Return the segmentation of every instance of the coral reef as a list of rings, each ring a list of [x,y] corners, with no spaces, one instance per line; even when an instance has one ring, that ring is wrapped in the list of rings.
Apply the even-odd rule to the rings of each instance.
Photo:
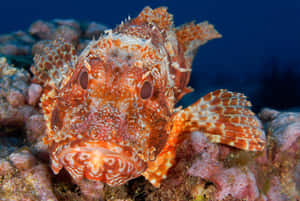
[[[33,155],[27,150],[23,149],[22,151],[16,152],[10,154],[7,159],[1,159],[0,162],[0,201],[9,201],[13,200],[17,201],[21,201],[25,200],[32,201],[40,200],[45,201],[58,201],[52,190],[52,186],[50,176],[50,170],[46,165],[41,163],[37,161]]]
[[[221,146],[208,142],[203,134],[199,132],[193,132],[192,135],[192,144],[195,151],[199,154],[188,171],[188,175],[199,177],[206,181],[212,182],[215,187],[215,192],[210,194],[209,196],[202,193],[196,196],[208,197],[208,199],[219,200],[225,200],[229,196],[233,198],[238,199],[256,200],[259,196],[259,191],[256,182],[255,176],[247,166],[241,161],[237,162],[237,160],[247,154],[237,150],[227,150],[232,148]],[[247,160],[246,163],[251,162]]]
[[[26,123],[31,115],[37,113],[37,110],[31,105],[26,104],[29,99],[34,100],[36,95],[32,93],[28,94],[28,90],[30,83],[30,76],[28,72],[23,69],[19,69],[11,66],[7,63],[5,58],[1,56],[0,61],[0,121],[1,125],[22,125]]]
[[[259,178],[267,178],[263,184],[262,182],[260,188],[266,191],[266,195],[271,199],[272,195],[271,192],[278,192],[274,189],[280,189],[281,194],[275,199],[280,200],[300,200],[300,194],[299,177],[296,175],[299,174],[300,152],[300,112],[281,112],[266,108],[260,114],[260,118],[267,123],[265,123],[265,128],[268,134],[268,145],[263,155],[256,159],[256,171]]]
[[[267,146],[263,153],[257,154],[234,150],[229,151],[223,149],[233,149],[221,146],[217,146],[206,141],[201,133],[193,133],[192,138],[194,150],[200,154],[194,162],[188,171],[189,175],[200,177],[206,181],[212,182],[216,187],[216,191],[213,199],[221,200],[226,198],[230,193],[230,196],[236,199],[280,201],[279,200],[300,200],[299,182],[300,144],[300,113],[286,112],[281,112],[267,108],[262,110],[259,116],[264,123],[265,128],[267,132]]]
[[[10,64],[14,64],[17,66],[21,66],[27,68],[29,68],[32,63],[33,56],[37,51],[41,45],[55,39],[62,38],[66,41],[72,42],[78,50],[82,50],[88,43],[91,40],[99,37],[107,27],[101,24],[94,22],[78,22],[74,20],[70,19],[56,19],[49,22],[39,20],[32,24],[27,32],[19,31],[9,34],[0,35],[0,56],[5,56]]]
[[[197,24],[192,22],[174,29],[172,15],[163,7],[152,9],[146,6],[137,17],[118,26],[92,42],[78,55],[71,39],[57,38],[48,44],[34,58],[34,63],[30,69],[34,76],[33,80],[44,88],[40,104],[46,123],[47,133],[43,143],[48,144],[51,164],[51,168],[56,175],[64,168],[78,185],[83,180],[99,181],[112,186],[121,185],[142,175],[154,186],[158,188],[163,180],[167,178],[168,170],[175,164],[176,150],[183,140],[190,137],[182,134],[198,130],[203,132],[210,142],[225,144],[234,147],[248,151],[263,151],[265,144],[265,133],[259,121],[250,108],[251,104],[244,94],[221,89],[208,93],[193,104],[185,108],[175,108],[176,103],[187,93],[191,91],[188,82],[191,74],[192,62],[194,57],[191,53],[210,40],[222,37],[211,24],[205,22]]]
[[[288,200],[295,201],[300,199],[300,113],[294,112],[282,112],[267,108],[262,110],[259,115],[267,134],[266,139],[267,143],[264,151],[256,153],[243,151],[223,145],[211,143],[202,132],[194,132],[176,150],[176,163],[168,172],[167,179],[162,182],[160,188],[155,188],[141,176],[118,187],[112,187],[103,183],[87,181],[75,182],[65,170],[61,171],[58,175],[54,175],[50,168],[48,149],[43,142],[46,127],[43,116],[38,105],[43,88],[38,84],[32,82],[30,73],[25,69],[18,67],[29,67],[32,63],[32,55],[40,51],[54,39],[62,37],[76,45],[76,49],[79,53],[92,38],[100,35],[105,27],[95,22],[87,23],[80,23],[73,20],[54,20],[50,22],[40,21],[33,23],[28,32],[17,32],[0,36],[0,54],[6,56],[0,58],[0,201],[16,200],[63,201],[73,200],[80,201],[88,200],[93,201],[100,200],[119,201],[124,200],[129,201],[188,200],[197,201],[222,200],[275,201]]]

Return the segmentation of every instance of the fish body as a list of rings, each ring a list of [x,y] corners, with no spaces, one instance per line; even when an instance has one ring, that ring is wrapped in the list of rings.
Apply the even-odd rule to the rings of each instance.
[[[193,104],[185,109],[175,108],[175,104],[187,93],[192,92],[191,88],[187,86],[190,78],[192,62],[198,48],[209,40],[222,37],[207,21],[199,24],[190,23],[174,28],[172,16],[164,7],[153,9],[147,7],[135,18],[122,23],[113,30],[109,30],[97,40],[92,41],[78,56],[72,45],[62,40],[55,40],[40,54],[35,56],[35,63],[31,69],[35,77],[35,81],[43,85],[43,93],[40,104],[43,111],[47,126],[47,136],[43,141],[49,146],[52,171],[56,174],[64,167],[76,181],[84,178],[101,181],[113,186],[123,184],[133,178],[143,175],[155,186],[159,186],[162,179],[166,178],[168,169],[173,165],[177,146],[190,132],[197,131],[203,132],[209,140],[250,151],[261,151],[264,147],[264,134],[253,112],[249,109],[251,105],[243,94],[228,91],[223,89],[212,92],[203,97]]]

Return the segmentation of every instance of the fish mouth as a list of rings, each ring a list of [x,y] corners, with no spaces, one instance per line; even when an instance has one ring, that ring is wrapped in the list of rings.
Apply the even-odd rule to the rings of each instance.
[[[80,180],[84,178],[100,181],[108,184],[112,186],[115,186],[123,184],[127,181],[136,177],[140,176],[142,172],[146,169],[146,163],[141,159],[137,155],[130,147],[126,147],[115,144],[114,143],[98,141],[79,141],[81,142],[73,143],[68,146],[64,146],[61,150],[55,153],[53,151],[51,155],[52,162],[51,167],[54,173],[57,175],[63,166],[75,180]]]

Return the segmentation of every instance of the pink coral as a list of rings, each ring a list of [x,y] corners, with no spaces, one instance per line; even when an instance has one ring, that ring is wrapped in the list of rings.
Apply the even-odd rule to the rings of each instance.
[[[300,135],[300,113],[287,112],[283,112],[283,113],[278,114],[275,119],[270,122],[268,126],[269,131],[271,131],[271,138],[276,139],[276,146],[278,150],[278,152],[287,151],[296,141]]]
[[[31,153],[26,150],[23,150],[23,151],[10,154],[9,158],[12,163],[17,169],[21,171],[24,170],[28,169],[34,166],[37,162],[35,158]]]
[[[299,139],[300,133],[300,113],[286,112],[281,112],[270,109],[265,109],[260,113],[260,117],[264,123],[268,134],[267,139],[267,145],[265,150],[254,158],[250,153],[242,152],[238,152],[230,148],[220,145],[216,145],[208,142],[204,135],[199,132],[194,132],[191,136],[192,147],[198,155],[187,172],[190,175],[198,177],[211,182],[217,187],[214,196],[217,200],[228,199],[229,195],[233,199],[262,200],[274,201],[285,200],[299,200],[299,189],[300,149]],[[244,163],[245,159],[247,159],[247,163]]]
[[[217,186],[217,190],[215,194],[216,199],[219,200],[225,199],[227,196],[231,196],[237,199],[244,199],[246,198],[250,201],[254,201],[259,195],[254,174],[248,169],[242,169],[237,167],[231,168],[225,168],[223,164],[219,159],[219,154],[222,146],[211,143],[206,139],[205,135],[199,132],[195,132],[191,134],[191,138],[194,150],[201,154],[199,156],[194,162],[188,171],[189,175],[200,177],[205,180],[213,182]]]
[[[223,168],[221,163],[215,160],[210,159],[208,155],[206,154],[205,154],[200,158],[199,158],[196,160],[188,171],[188,175],[189,174],[193,176],[198,176],[204,179],[208,180],[214,175],[220,172]]]
[[[255,201],[255,199],[259,197],[259,192],[257,188],[256,181],[255,177],[253,173],[247,169],[243,170],[239,168],[228,168],[230,169],[225,169],[218,174],[213,175],[209,180],[216,184],[218,190],[216,194],[216,199],[221,200],[225,198],[229,195],[233,196],[234,198],[241,199],[246,199],[249,201]]]
[[[223,164],[218,161],[217,156],[218,158],[219,149],[217,145],[209,142],[205,136],[200,132],[194,132],[191,134],[192,146],[196,153],[200,153],[201,154],[195,161],[188,171],[189,175],[202,177],[201,178],[209,180],[212,176],[218,173],[223,169]]]
[[[28,96],[27,100],[28,104],[35,106],[38,102],[41,95],[42,89],[42,87],[40,85],[36,84],[32,83],[34,84],[30,84],[28,91]]]
[[[64,38],[64,40],[69,42],[73,42],[73,43],[78,41],[80,36],[80,32],[73,28],[69,26],[65,25],[62,25],[58,27],[55,31],[53,37],[57,39],[60,38]]]
[[[263,109],[259,116],[266,122],[265,125],[268,135],[268,144],[266,152],[261,156],[256,159],[257,163],[259,164],[256,169],[264,172],[264,175],[267,175],[270,181],[265,181],[270,183],[271,188],[266,192],[270,200],[274,200],[274,197],[279,199],[278,195],[272,195],[280,189],[282,199],[300,200],[300,193],[297,184],[297,172],[299,169],[298,165],[300,157],[300,113],[292,112],[281,112],[270,109]],[[266,169],[267,166],[270,169]]]
[[[28,142],[34,143],[38,141],[41,141],[44,136],[45,129],[46,127],[42,114],[37,114],[30,116],[30,117],[26,123],[26,129],[28,137],[26,138],[30,141]]]
[[[25,104],[26,96],[30,80],[30,76],[29,73],[22,69],[18,69],[9,65],[8,64],[5,58],[0,58],[0,123],[3,125],[14,124],[18,124],[20,125],[25,124],[26,120],[33,114],[37,112],[34,108]]]
[[[50,23],[40,20],[34,23],[33,23],[29,29],[30,34],[35,35],[42,39],[50,39],[52,38],[51,34],[52,35],[54,31],[54,25]]]
[[[288,197],[281,192],[281,189],[280,178],[275,176],[275,177],[272,178],[270,182],[270,188],[267,193],[266,196],[268,201],[284,201],[288,200]]]

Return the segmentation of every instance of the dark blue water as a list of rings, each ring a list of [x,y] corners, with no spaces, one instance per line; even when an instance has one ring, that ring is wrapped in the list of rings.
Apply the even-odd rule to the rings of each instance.
[[[18,30],[26,30],[32,22],[38,19],[49,20],[56,18],[72,18],[83,21],[95,21],[100,22],[112,28],[128,16],[135,17],[147,4],[153,8],[166,5],[174,16],[176,26],[193,20],[200,22],[206,20],[212,23],[224,38],[210,42],[199,49],[194,65],[191,83],[199,92],[189,98],[195,99],[207,92],[220,87],[245,92],[257,103],[257,107],[268,106],[283,108],[300,106],[300,74],[300,0],[273,1],[267,0],[236,1],[213,0],[208,1],[196,0],[177,1],[173,0],[127,1],[54,1],[1,1],[0,12],[1,23],[0,34]]]

